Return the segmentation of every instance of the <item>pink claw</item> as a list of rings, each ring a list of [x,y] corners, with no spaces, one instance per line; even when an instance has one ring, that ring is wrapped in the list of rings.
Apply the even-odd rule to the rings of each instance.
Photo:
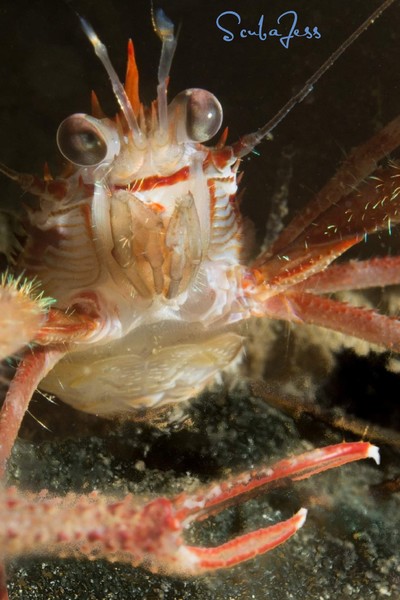
[[[127,562],[135,565],[142,564],[150,570],[179,575],[196,575],[206,571],[233,566],[270,550],[287,540],[304,524],[307,512],[304,507],[288,520],[245,534],[214,548],[186,546],[181,534],[194,521],[203,519],[222,510],[240,497],[244,499],[256,490],[265,491],[279,481],[303,479],[325,470],[368,457],[379,461],[378,449],[366,442],[340,444],[314,450],[279,462],[274,465],[247,472],[221,483],[215,483],[192,495],[182,494],[171,500],[158,498],[146,503],[129,495],[121,501],[94,493],[84,496],[68,495],[64,498],[49,498],[47,493],[20,495],[13,488],[0,494],[0,558],[8,558],[30,553],[46,553],[66,557],[104,558],[113,561]]]
[[[288,540],[305,523],[307,512],[306,508],[301,508],[296,514],[289,519],[278,523],[269,527],[245,534],[215,548],[187,547],[187,550],[195,555],[198,562],[196,573],[203,571],[212,570],[230,567],[253,558],[258,555],[263,554],[269,551]]]

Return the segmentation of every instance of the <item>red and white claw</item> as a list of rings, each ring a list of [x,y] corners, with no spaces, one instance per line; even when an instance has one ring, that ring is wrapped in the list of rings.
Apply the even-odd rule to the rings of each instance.
[[[368,457],[379,461],[378,449],[368,443],[356,442],[335,445],[310,451],[298,456],[283,460],[274,465],[247,472],[221,483],[215,483],[192,495],[181,494],[173,499],[159,498],[146,503],[129,495],[121,501],[95,493],[83,496],[70,494],[63,498],[50,498],[46,492],[35,494],[18,494],[14,488],[0,493],[0,558],[6,560],[17,556],[45,552],[64,557],[76,557],[99,558],[142,565],[152,571],[185,576],[197,575],[207,571],[230,567],[271,550],[291,537],[304,523],[307,511],[303,508],[288,520],[245,534],[214,548],[188,546],[183,543],[182,534],[194,521],[202,520],[220,511],[239,499],[243,500],[256,491],[264,491],[280,482],[300,480],[325,470]]]
[[[193,521],[203,519],[222,510],[239,499],[243,500],[249,495],[253,495],[255,491],[267,491],[269,487],[276,487],[277,482],[294,481],[302,480],[323,471],[366,458],[372,458],[379,464],[379,451],[377,447],[365,442],[355,442],[338,444],[315,450],[281,461],[270,467],[259,468],[253,471],[247,472],[219,484],[215,484],[198,494],[190,496],[183,495],[172,501],[177,509],[176,516],[185,528]],[[305,523],[307,512],[306,508],[302,508],[288,520],[245,534],[215,548],[194,547],[186,546],[182,547],[179,552],[181,559],[179,563],[182,573],[198,574],[205,571],[230,567],[267,552],[288,540]],[[186,567],[183,565],[186,558]]]
[[[236,565],[265,553],[288,540],[304,524],[307,514],[306,508],[301,508],[297,513],[287,520],[259,530],[245,534],[215,548],[205,547],[182,547],[183,552],[182,554],[187,556],[188,563],[191,557],[193,561],[191,573],[196,574],[207,571],[230,567]]]

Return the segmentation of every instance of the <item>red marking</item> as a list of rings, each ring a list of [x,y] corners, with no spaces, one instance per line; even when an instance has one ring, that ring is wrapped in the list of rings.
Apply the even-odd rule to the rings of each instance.
[[[86,198],[93,198],[94,190],[94,185],[92,184],[84,184],[82,176],[79,176],[78,183],[78,187],[84,192],[83,197]]]
[[[64,343],[77,339],[82,339],[97,328],[98,325],[97,316],[94,310],[94,318],[89,313],[88,309],[85,314],[82,306],[79,306],[73,314],[67,314],[61,310],[57,309],[50,309],[46,316],[46,320],[40,330],[35,337],[36,342],[43,345],[55,343]]]
[[[90,532],[88,532],[87,537],[88,542],[91,543],[97,542],[99,541],[103,541],[103,534],[96,530]]]
[[[62,200],[65,196],[66,195],[67,187],[64,181],[52,181],[47,184],[47,193],[53,197],[58,200]]]
[[[44,180],[40,179],[35,176],[33,176],[33,182],[31,186],[30,185],[29,190],[32,194],[39,195],[45,192],[46,190],[46,184]]]
[[[207,182],[208,187],[209,191],[210,201],[210,220],[212,224],[214,221],[215,205],[216,201],[215,192],[215,180],[213,179],[208,179]]]
[[[237,198],[236,193],[229,195],[229,202],[231,206],[236,207],[237,202]]]
[[[90,239],[92,239],[92,233],[91,215],[91,211],[90,207],[86,204],[80,207],[80,210],[82,215],[84,219],[85,227]]]
[[[9,528],[7,531],[7,537],[11,539],[16,538],[18,534],[17,534],[16,530]]]
[[[168,176],[153,176],[138,180],[134,180],[129,186],[122,186],[118,185],[114,188],[119,189],[127,190],[131,192],[152,190],[158,187],[173,185],[182,181],[186,181],[189,177],[190,170],[189,167],[183,167],[182,169]]]
[[[60,176],[66,179],[67,179],[72,175],[73,175],[76,170],[76,168],[72,163],[68,162],[69,163],[65,163],[64,168]]]
[[[16,498],[11,498],[8,498],[6,504],[9,509],[11,509],[17,506],[18,506],[19,502]],[[15,489],[12,489],[13,493],[15,492]],[[11,487],[10,490],[11,492]]]
[[[80,292],[78,297],[74,299],[72,305],[77,311],[80,315],[84,315],[88,316],[92,319],[97,319],[100,312],[100,305],[98,297],[96,293],[91,291],[83,291],[85,292]]]
[[[152,202],[150,205],[151,209],[156,213],[159,214],[165,211],[165,207],[162,205],[158,203]]]
[[[27,263],[42,266],[42,258],[49,246],[56,248],[60,247],[60,242],[66,237],[57,226],[47,230],[43,230],[27,223],[26,228],[28,235],[28,240],[25,252],[25,259]]]
[[[249,288],[253,288],[255,285],[263,283],[264,279],[259,271],[255,270],[255,272],[251,273],[252,272],[247,272],[242,279],[241,284],[243,290],[247,290]]]
[[[211,159],[214,164],[218,169],[222,169],[232,160],[233,154],[232,148],[229,145],[220,149],[215,150],[210,152]]]

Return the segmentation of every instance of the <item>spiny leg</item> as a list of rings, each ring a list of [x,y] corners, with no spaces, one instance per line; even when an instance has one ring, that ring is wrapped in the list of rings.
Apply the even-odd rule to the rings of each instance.
[[[85,315],[67,314],[60,310],[49,308],[51,301],[45,299],[39,294],[33,293],[35,286],[25,280],[15,279],[5,274],[0,289],[0,304],[5,322],[3,329],[4,338],[1,349],[6,353],[11,353],[17,350],[23,345],[40,343],[49,345],[34,347],[28,350],[19,365],[12,381],[0,412],[0,479],[4,477],[8,460],[16,439],[21,423],[33,394],[40,382],[53,367],[68,351],[67,343],[79,337],[84,337],[97,328],[97,323]],[[8,600],[4,565],[0,563],[0,600]],[[17,335],[13,334],[15,327]]]
[[[400,223],[400,166],[393,162],[388,168],[375,171],[374,175],[349,194],[320,214],[318,219],[310,224],[292,241],[273,255],[264,254],[257,258],[251,269],[257,287],[251,292],[254,297],[267,297],[282,291],[287,290],[324,270],[338,257],[354,245],[362,241],[370,234],[385,230],[396,235],[394,227]]]
[[[33,394],[40,382],[66,352],[65,348],[59,348],[51,349],[39,348],[27,354],[19,366],[15,376],[11,383],[0,413],[0,478],[4,476],[7,462],[15,442],[21,423]]]
[[[8,592],[6,584],[6,573],[4,565],[0,563],[0,600],[9,600]]]
[[[10,386],[0,412],[0,478],[4,476],[7,461],[18,433],[23,418],[33,394],[40,382],[53,367],[68,351],[68,343],[78,339],[83,339],[98,327],[98,323],[89,316],[76,312],[72,314],[68,314],[60,310],[50,308],[46,313],[40,308],[40,326],[35,329],[31,326],[31,339],[26,342],[32,344],[31,349],[27,350],[18,367]],[[23,321],[24,311],[16,312],[19,319]],[[29,314],[34,313],[32,307],[28,304]],[[7,347],[11,346],[7,341]],[[33,304],[38,303],[37,299]]]
[[[375,311],[350,305],[327,297],[319,296],[309,293],[291,292],[284,295],[278,295],[266,301],[265,306],[266,314],[272,318],[281,319],[292,322],[313,324],[362,339],[396,352],[400,352],[400,320],[395,318],[380,314]]]
[[[345,291],[400,284],[400,256],[388,256],[386,257],[379,257],[360,261],[356,260],[352,260],[346,263],[330,265],[327,269],[310,277],[300,284],[291,289],[297,292],[332,293],[340,291]]]
[[[342,201],[363,181],[367,179],[376,169],[379,161],[385,158],[400,145],[400,116],[396,118],[366,142],[353,150],[334,176],[320,191],[315,197],[289,224],[278,238],[268,253],[270,255],[282,252],[284,248],[298,237],[309,225],[317,220],[327,210],[332,206]]]
[[[367,234],[386,229],[391,233],[392,227],[400,223],[400,168],[394,163],[386,169],[380,169],[367,181],[337,205],[332,206],[320,217],[320,221],[309,226],[278,255],[267,258],[259,257],[250,273],[256,285],[246,290],[253,315],[315,324],[361,338],[396,351],[400,350],[400,321],[365,309],[350,306],[331,299],[314,295],[306,290],[332,291],[336,281],[336,289],[347,289],[352,287],[350,278],[354,277],[354,287],[377,285],[400,282],[399,269],[400,259],[395,257],[331,267],[330,262],[354,244],[362,240]],[[341,286],[341,276],[346,280]]]

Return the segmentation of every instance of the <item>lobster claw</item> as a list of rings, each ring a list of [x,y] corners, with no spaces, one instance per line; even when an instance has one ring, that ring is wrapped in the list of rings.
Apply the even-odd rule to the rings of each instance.
[[[175,517],[185,529],[191,522],[205,519],[212,514],[219,512],[234,502],[242,501],[255,492],[265,491],[288,480],[295,481],[301,480],[326,470],[365,458],[373,458],[379,465],[379,451],[377,447],[365,442],[353,442],[334,445],[318,449],[281,461],[270,467],[259,468],[253,471],[243,473],[221,483],[216,483],[197,494],[189,496],[184,493],[171,502],[176,508]],[[211,570],[231,567],[265,553],[288,540],[305,522],[307,514],[306,508],[301,508],[297,513],[287,520],[237,537],[217,547],[182,546],[178,549],[179,561],[174,560],[170,568],[180,574],[196,575]]]

